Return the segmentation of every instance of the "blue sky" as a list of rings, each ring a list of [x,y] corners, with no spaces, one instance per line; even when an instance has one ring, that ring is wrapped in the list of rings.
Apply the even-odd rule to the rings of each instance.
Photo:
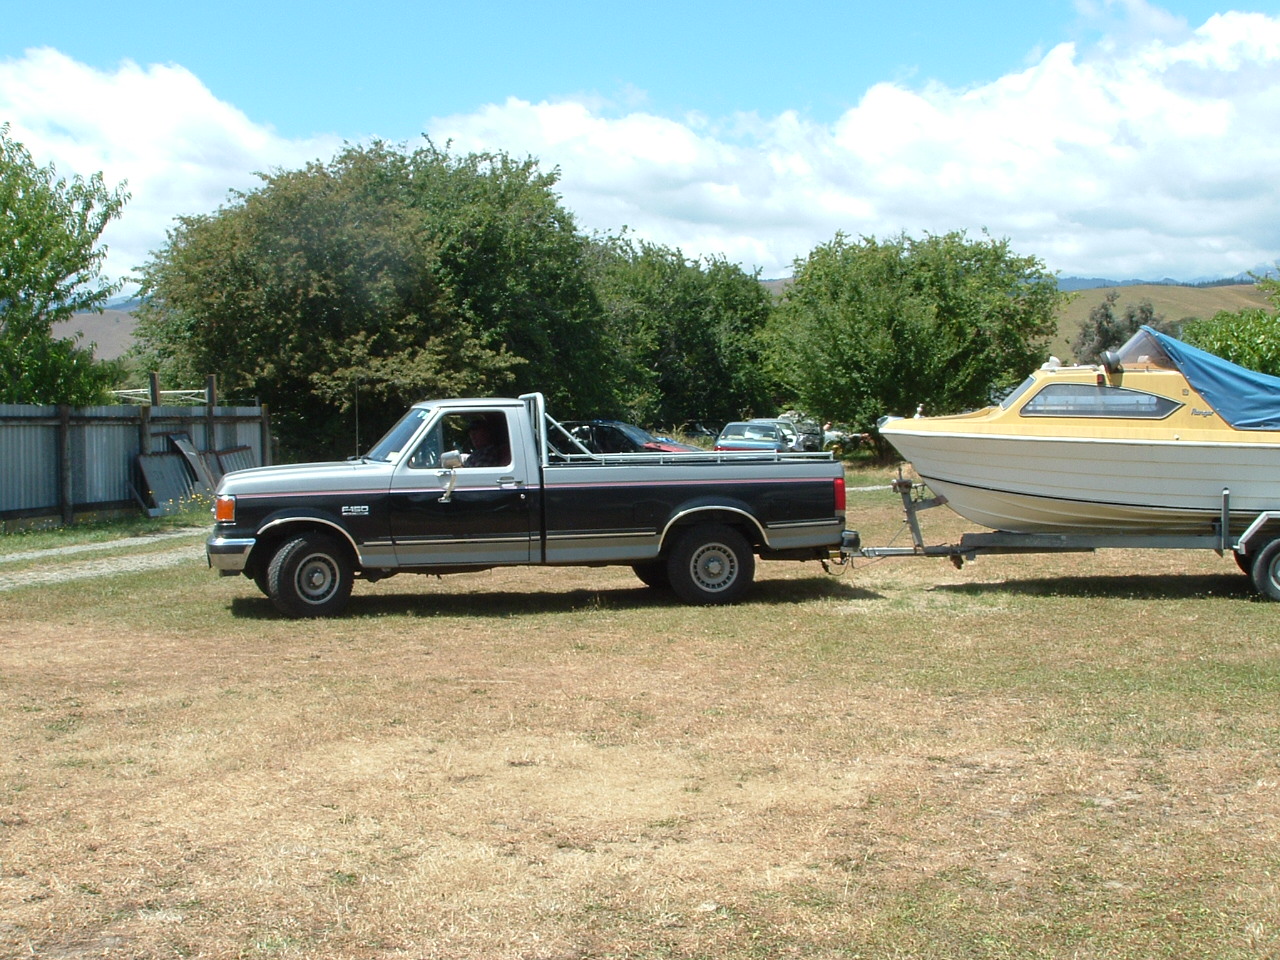
[[[461,4],[429,2],[172,4],[118,2],[13,5],[0,28],[0,117],[41,163],[128,182],[134,198],[108,236],[112,272],[126,273],[160,245],[174,216],[214,211],[232,189],[253,188],[253,172],[330,157],[345,141],[451,139],[458,149],[504,149],[560,169],[562,196],[585,230],[631,231],[696,256],[721,256],[772,277],[789,274],[792,261],[841,231],[855,236],[987,229],[1067,275],[1194,279],[1265,267],[1280,257],[1280,197],[1274,187],[1280,147],[1280,2],[1227,5],[1183,0],[1077,0],[881,3],[574,2]]]

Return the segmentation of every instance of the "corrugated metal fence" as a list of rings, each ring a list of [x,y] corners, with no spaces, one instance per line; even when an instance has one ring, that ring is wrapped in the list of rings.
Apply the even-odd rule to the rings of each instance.
[[[133,508],[165,513],[170,496],[204,490],[210,480],[231,469],[271,463],[269,419],[265,406],[100,406],[80,408],[61,406],[0,405],[0,522],[49,517],[72,523],[77,513],[99,513]],[[164,475],[173,472],[175,462],[191,483],[187,486],[165,482]]]

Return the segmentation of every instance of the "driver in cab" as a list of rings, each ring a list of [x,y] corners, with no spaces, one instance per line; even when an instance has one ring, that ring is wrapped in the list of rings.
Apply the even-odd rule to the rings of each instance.
[[[499,467],[508,465],[511,459],[509,446],[506,442],[505,424],[495,425],[490,417],[478,417],[470,423],[468,434],[471,448],[471,452],[464,457],[463,467]]]

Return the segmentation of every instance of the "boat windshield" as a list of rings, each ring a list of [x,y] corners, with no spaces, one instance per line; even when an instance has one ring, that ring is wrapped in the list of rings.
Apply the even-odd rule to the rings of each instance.
[[[1009,409],[1036,381],[1035,375],[1028,377],[999,402],[999,406],[1003,409]]]
[[[1177,369],[1177,365],[1154,335],[1145,329],[1139,329],[1117,352],[1120,363],[1124,368],[1131,369],[1141,367],[1167,369]]]

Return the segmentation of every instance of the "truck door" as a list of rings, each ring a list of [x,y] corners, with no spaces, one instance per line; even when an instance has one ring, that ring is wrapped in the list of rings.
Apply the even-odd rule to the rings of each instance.
[[[532,521],[532,500],[526,486],[533,469],[527,444],[520,441],[523,409],[473,409],[441,412],[407,458],[403,458],[394,473],[390,493],[390,526],[398,563],[403,566],[485,566],[529,563],[536,538]],[[443,453],[456,450],[462,452],[462,466],[451,469],[442,462]]]

